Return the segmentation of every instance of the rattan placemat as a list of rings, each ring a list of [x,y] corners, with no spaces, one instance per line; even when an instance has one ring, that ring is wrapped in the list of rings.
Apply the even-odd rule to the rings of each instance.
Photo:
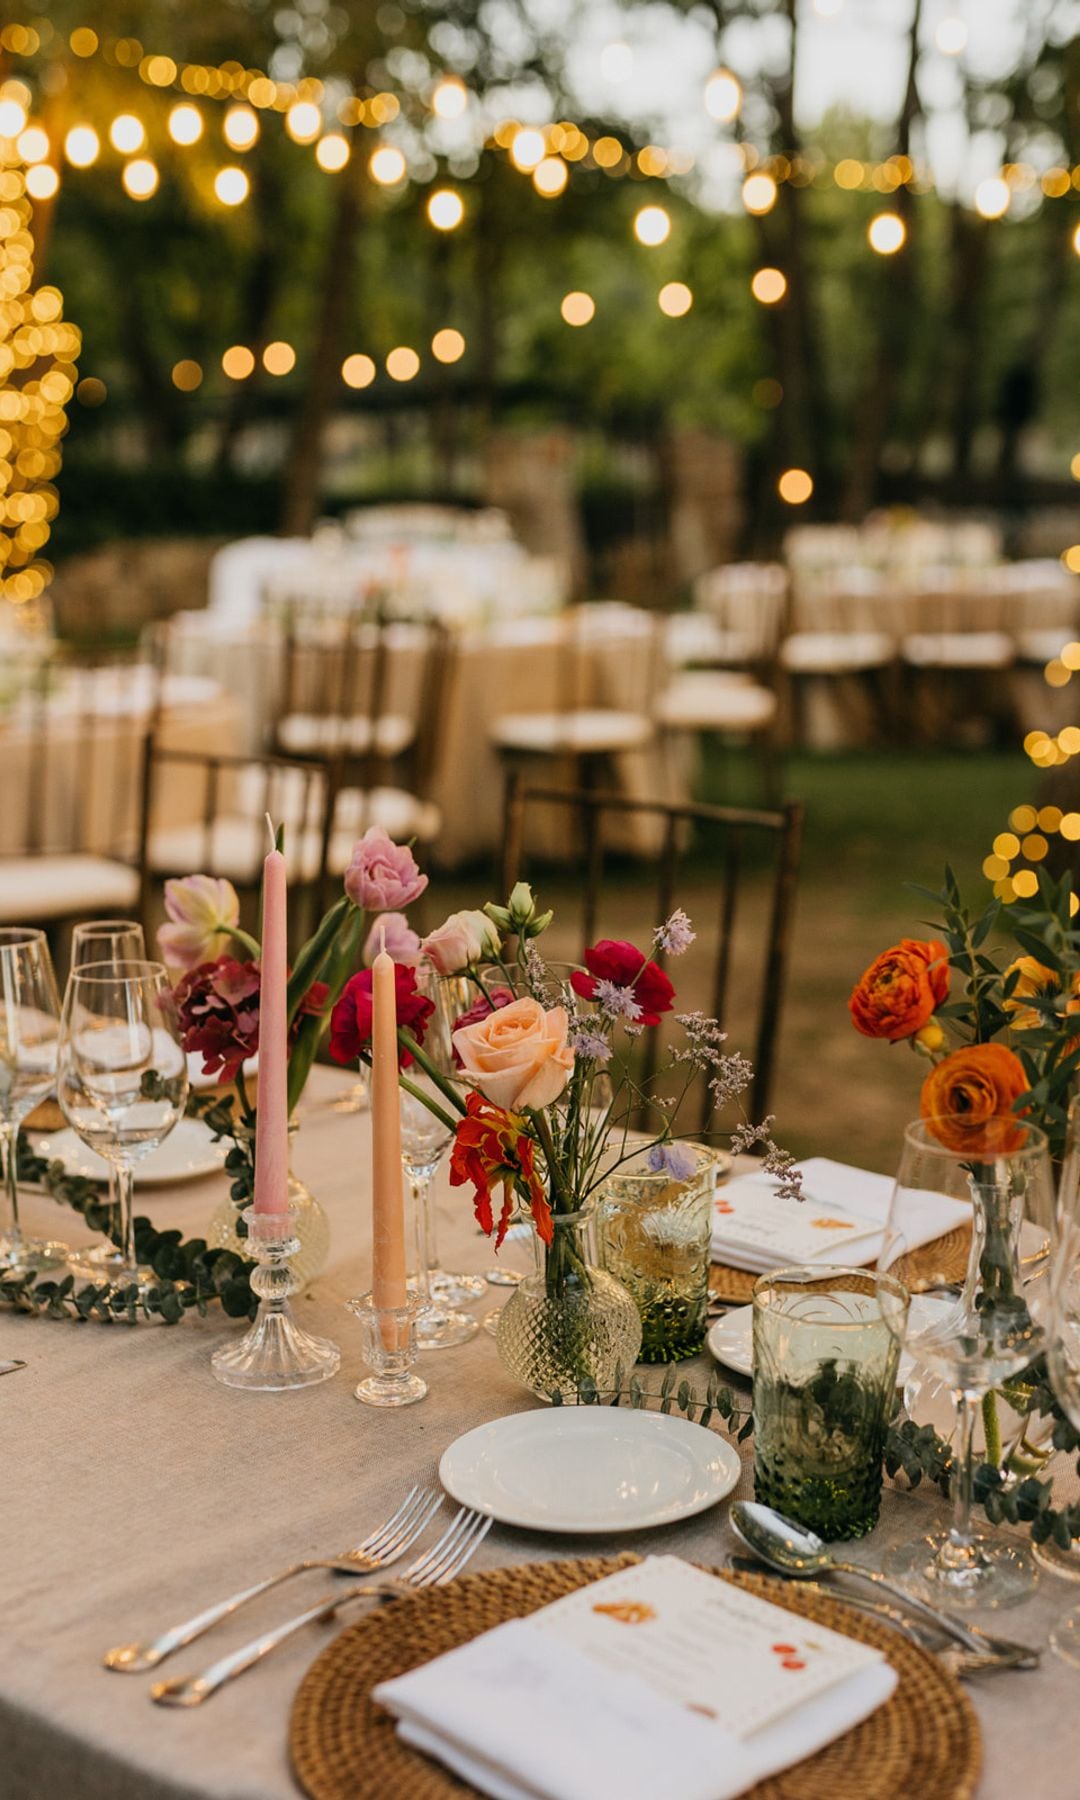
[[[928,1279],[937,1281],[963,1282],[967,1270],[971,1241],[971,1227],[961,1226],[928,1244],[904,1259],[907,1269],[915,1273],[924,1265]],[[754,1284],[758,1277],[755,1272],[738,1269],[715,1261],[709,1268],[709,1291],[719,1298],[737,1304],[749,1304],[752,1298]]]
[[[458,1800],[475,1791],[398,1740],[391,1717],[371,1702],[370,1693],[379,1682],[417,1666],[510,1619],[521,1617],[580,1587],[639,1559],[624,1556],[521,1565],[460,1578],[447,1586],[388,1604],[341,1634],[317,1660],[300,1686],[292,1711],[289,1744],[294,1774],[311,1800]],[[955,1680],[933,1658],[888,1627],[833,1600],[766,1577],[719,1572],[723,1577],[792,1611],[883,1649],[901,1678],[891,1699],[866,1720],[816,1755],[753,1788],[753,1800],[896,1800],[896,1795],[933,1796],[935,1800],[971,1800],[981,1764],[980,1734],[974,1711]]]

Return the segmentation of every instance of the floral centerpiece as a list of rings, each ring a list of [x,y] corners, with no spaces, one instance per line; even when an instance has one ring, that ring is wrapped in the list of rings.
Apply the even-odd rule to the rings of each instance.
[[[676,1013],[675,989],[661,962],[685,952],[696,936],[684,912],[677,912],[654,932],[648,952],[629,942],[604,939],[586,949],[580,968],[549,963],[537,947],[553,916],[539,911],[528,884],[518,883],[506,903],[453,914],[396,968],[401,1084],[440,1117],[451,1134],[450,1182],[469,1191],[478,1225],[501,1246],[516,1210],[532,1221],[542,1253],[543,1274],[523,1282],[501,1314],[498,1339],[504,1358],[536,1392],[572,1387],[588,1377],[610,1385],[616,1363],[635,1360],[641,1324],[624,1288],[589,1262],[583,1226],[591,1201],[614,1169],[644,1154],[651,1168],[685,1180],[697,1163],[678,1118],[695,1078],[705,1079],[715,1108],[740,1100],[753,1075],[747,1059],[725,1049],[725,1034],[716,1021],[697,1011]],[[342,1063],[370,1060],[373,978],[366,968],[348,980],[331,1014],[330,1055]],[[744,1117],[730,1133],[735,1150],[763,1149],[765,1166],[788,1192],[798,1192],[791,1158],[771,1141],[771,1119],[755,1125]],[[640,1040],[669,1014],[679,1029],[679,1038],[651,1077],[641,1073]],[[438,1007],[445,1010],[451,1059],[429,1055],[428,1032]]]
[[[221,1242],[244,1236],[240,1213],[253,1194],[256,1099],[249,1087],[244,1065],[257,1053],[259,1035],[260,943],[241,927],[238,895],[229,880],[197,874],[165,882],[166,921],[156,933],[162,954],[174,977],[183,1048],[201,1057],[202,1070],[220,1090],[192,1102],[217,1137],[231,1140],[225,1166],[231,1177],[230,1198],[234,1212],[217,1223]],[[288,1101],[291,1118],[329,1027],[331,1010],[359,962],[371,953],[372,934],[384,926],[400,953],[419,943],[402,913],[429,885],[408,848],[394,844],[383,828],[373,825],[355,845],[343,879],[344,890],[297,953],[288,982],[289,1043]],[[305,1188],[292,1183],[300,1204],[299,1235],[318,1232],[322,1257],[328,1244],[325,1220]],[[317,1272],[308,1260],[305,1276]]]

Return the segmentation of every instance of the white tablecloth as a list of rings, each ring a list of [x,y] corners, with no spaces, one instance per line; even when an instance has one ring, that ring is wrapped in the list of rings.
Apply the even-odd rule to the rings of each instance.
[[[490,1337],[423,1358],[429,1398],[399,1413],[370,1411],[351,1396],[360,1372],[358,1329],[342,1302],[369,1285],[368,1121],[323,1111],[301,1124],[295,1166],[329,1211],[333,1240],[329,1269],[295,1305],[301,1322],[340,1341],[344,1364],[337,1378],[314,1390],[260,1396],[224,1389],[213,1379],[208,1360],[215,1346],[244,1328],[216,1313],[169,1328],[79,1325],[0,1313],[0,1357],[24,1357],[30,1367],[0,1380],[4,1451],[4,1652],[0,1659],[0,1800],[296,1800],[286,1754],[289,1709],[299,1681],[338,1626],[314,1627],[192,1713],[154,1708],[147,1696],[148,1678],[111,1675],[99,1666],[105,1648],[165,1628],[240,1585],[300,1557],[340,1552],[388,1515],[413,1481],[435,1482],[438,1456],[458,1435],[483,1421],[534,1404],[503,1370]],[[1064,1800],[1075,1791],[1077,1673],[1049,1657],[1039,1672],[995,1675],[969,1687],[986,1738],[978,1800]],[[635,1548],[719,1563],[734,1546],[724,1506],[640,1538],[552,1538],[495,1526],[476,1557],[474,1568]],[[325,1577],[313,1575],[263,1602],[167,1666],[194,1670],[325,1592]],[[877,1562],[888,1543],[939,1521],[943,1506],[936,1492],[900,1493],[887,1487],[881,1526],[851,1556]],[[138,1205],[158,1222],[198,1233],[226,1188],[217,1178],[148,1194]],[[466,1199],[440,1183],[441,1254],[451,1267],[485,1268],[492,1252],[474,1230]],[[1076,1587],[1044,1576],[1036,1599],[984,1622],[1036,1642],[1076,1597]],[[49,1233],[85,1238],[72,1214],[27,1194],[26,1224]],[[345,1072],[316,1069],[308,1094],[315,1103],[341,1085]],[[700,1384],[708,1374],[702,1358],[685,1371]],[[749,1450],[744,1447],[741,1494],[749,1494]]]

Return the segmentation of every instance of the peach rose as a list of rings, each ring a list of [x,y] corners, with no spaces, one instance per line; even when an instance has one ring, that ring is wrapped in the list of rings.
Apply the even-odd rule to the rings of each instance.
[[[942,942],[905,939],[876,958],[863,975],[849,998],[849,1010],[854,1026],[862,1035],[894,1042],[915,1036],[929,1021],[937,1007],[947,999],[949,988],[948,954]]]
[[[574,1064],[574,1053],[567,1043],[568,1017],[566,1009],[558,1006],[547,1011],[533,998],[526,996],[494,1011],[474,1023],[453,1032],[453,1044],[461,1060],[464,1078],[492,1103],[508,1111],[545,1107],[555,1100],[565,1087]]]
[[[1014,1103],[1029,1091],[1028,1079],[1017,1055],[1006,1046],[997,1042],[966,1046],[951,1053],[927,1074],[921,1092],[920,1109],[922,1117],[930,1121],[930,1130],[947,1149],[974,1155],[1011,1152],[1022,1146],[1025,1134],[1019,1127],[1010,1128],[1007,1122],[1014,1118]]]
[[[1023,955],[1010,964],[1004,972],[1003,980],[1015,973],[1017,977],[1010,996],[1002,1001],[1003,1010],[1011,1016],[1010,1023],[1013,1030],[1037,1029],[1047,1023],[1046,1017],[1038,1008],[1024,1004],[1028,999],[1052,997],[1061,991],[1060,979],[1053,970],[1039,962],[1033,955]]]

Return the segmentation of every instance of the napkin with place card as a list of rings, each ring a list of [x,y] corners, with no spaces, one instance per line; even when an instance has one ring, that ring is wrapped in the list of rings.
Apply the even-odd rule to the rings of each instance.
[[[711,1248],[712,1260],[760,1274],[783,1266],[816,1263],[864,1267],[875,1263],[880,1252],[894,1184],[892,1179],[825,1158],[812,1158],[800,1165],[804,1199],[796,1201],[778,1196],[776,1180],[761,1172],[738,1177],[716,1188]],[[917,1194],[910,1191],[906,1194],[905,1243],[911,1251],[971,1221],[970,1205],[929,1191]]]
[[[889,1698],[899,1678],[882,1653],[763,1600],[676,1557],[659,1555],[619,1572],[376,1687],[372,1698],[397,1717],[399,1737],[496,1800],[593,1800],[610,1793],[622,1800],[656,1800],[656,1795],[678,1795],[680,1800],[731,1800],[768,1776],[802,1760],[858,1724]]]

